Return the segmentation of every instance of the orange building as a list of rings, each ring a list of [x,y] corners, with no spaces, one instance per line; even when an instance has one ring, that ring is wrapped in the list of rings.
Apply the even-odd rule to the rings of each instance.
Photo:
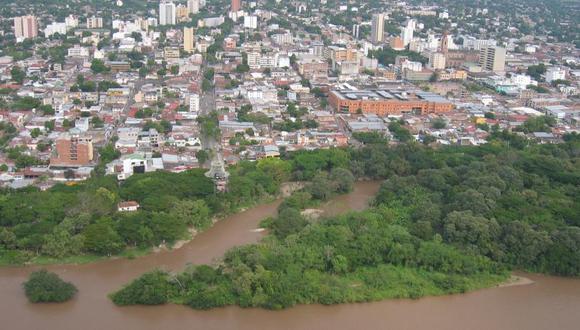
[[[359,112],[376,114],[381,116],[394,115],[400,115],[406,113],[418,114],[439,113],[451,112],[455,106],[446,99],[437,94],[419,91],[413,92],[378,90],[359,90],[337,91],[329,92],[329,104],[338,112],[346,112],[355,113]]]
[[[64,134],[56,140],[55,147],[56,154],[50,159],[50,166],[74,167],[90,165],[93,160],[93,146],[91,137],[85,137],[78,134],[69,134]]]

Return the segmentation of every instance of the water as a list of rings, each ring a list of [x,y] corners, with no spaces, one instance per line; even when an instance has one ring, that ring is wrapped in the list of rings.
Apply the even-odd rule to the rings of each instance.
[[[525,274],[536,282],[532,285],[487,289],[461,295],[425,298],[417,300],[394,300],[371,303],[329,306],[309,305],[278,311],[232,307],[201,311],[178,305],[115,307],[106,295],[147,271],[157,268],[179,271],[188,263],[210,263],[221,257],[225,251],[234,246],[256,242],[264,234],[252,231],[262,219],[275,213],[278,202],[274,202],[228,217],[181,248],[173,251],[165,251],[131,260],[127,259],[108,260],[86,265],[57,265],[45,267],[78,286],[79,292],[73,300],[62,304],[29,304],[21,287],[30,272],[40,267],[18,267],[0,268],[0,329],[140,329],[363,329],[551,329],[578,329],[580,322],[580,280]],[[337,197],[324,207],[331,214],[366,208],[368,200],[378,191],[378,182],[357,183],[354,193]]]

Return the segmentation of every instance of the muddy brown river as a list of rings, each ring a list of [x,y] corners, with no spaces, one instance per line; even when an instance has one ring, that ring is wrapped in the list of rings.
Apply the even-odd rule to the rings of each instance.
[[[16,267],[0,268],[0,329],[127,329],[358,329],[528,329],[580,329],[580,280],[524,274],[536,282],[529,285],[487,289],[460,295],[424,298],[417,300],[394,300],[370,303],[329,306],[312,305],[300,306],[281,311],[230,307],[204,311],[198,311],[178,305],[117,307],[105,296],[141,274],[157,267],[172,270],[182,270],[187,263],[210,263],[221,257],[225,251],[234,246],[256,242],[263,234],[254,231],[262,219],[275,213],[278,201],[256,207],[224,219],[179,249],[157,253],[134,259],[117,259],[82,265],[56,265],[45,267],[78,286],[79,292],[73,300],[62,304],[32,304],[27,302],[21,284],[36,267]],[[357,183],[354,192],[336,198],[323,207],[327,212],[334,214],[350,210],[363,210],[378,188],[378,182]]]

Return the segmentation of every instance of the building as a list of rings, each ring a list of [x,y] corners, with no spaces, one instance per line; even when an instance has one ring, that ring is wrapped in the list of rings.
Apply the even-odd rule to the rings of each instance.
[[[134,201],[124,201],[119,203],[118,202],[117,208],[118,206],[118,212],[134,212],[138,210],[140,206],[140,205],[138,202]]]
[[[194,29],[193,27],[184,27],[183,38],[183,43],[184,51],[187,52],[194,52],[195,48],[194,47],[194,40],[195,36]]]
[[[38,22],[36,16],[28,15],[27,16],[15,17],[14,20],[14,24],[15,36],[18,41],[31,38],[36,38],[38,35]]]
[[[60,23],[54,22],[44,28],[44,33],[47,38],[57,33],[61,35],[66,35],[67,31],[67,27],[66,23]]]
[[[405,27],[401,28],[401,39],[403,40],[403,44],[406,46],[410,44],[413,39],[414,31],[416,27],[416,20],[412,19],[409,19],[406,24]]]
[[[249,15],[248,16],[244,16],[244,28],[253,29],[257,29],[258,25],[258,23],[257,16]]]
[[[80,45],[75,45],[75,46],[68,49],[67,51],[67,55],[70,57],[89,57],[89,49],[85,47],[81,47]]]
[[[371,29],[371,41],[374,43],[379,43],[383,42],[384,34],[384,14],[380,13],[381,14],[375,14],[372,16]]]
[[[79,23],[79,22],[78,18],[72,15],[70,15],[65,18],[65,23],[68,29],[69,28],[74,28],[78,27]]]
[[[167,61],[178,59],[180,58],[180,52],[179,48],[175,47],[165,47],[164,50],[164,59]]]
[[[55,142],[55,154],[51,157],[50,164],[51,166],[64,167],[77,167],[90,165],[93,160],[93,145],[91,137],[81,135],[77,129],[70,133],[62,134]]]
[[[87,18],[86,23],[87,29],[99,29],[103,28],[103,18],[101,17],[92,16]]]
[[[480,52],[480,56],[479,63],[482,69],[489,71],[498,72],[503,72],[505,69],[505,65],[506,49],[501,47],[493,46],[481,48]]]
[[[174,3],[172,2],[168,2],[162,1],[159,5],[159,25],[175,25],[176,23],[176,7]]]
[[[429,67],[434,70],[441,70],[445,69],[446,62],[446,58],[444,53],[439,52],[435,52],[430,55],[429,60]]]
[[[236,12],[240,11],[241,7],[241,0],[232,0],[231,3],[231,12]]]
[[[545,77],[546,82],[549,83],[556,80],[565,80],[566,78],[566,71],[559,67],[549,67],[546,72]]]
[[[193,93],[189,95],[189,111],[194,113],[198,113],[200,109],[200,98],[199,94],[197,94]]]
[[[359,39],[360,35],[360,24],[353,24],[352,31],[352,35],[355,39]]]
[[[199,12],[200,4],[199,0],[188,0],[187,3],[188,12],[191,14],[196,14]]]
[[[380,90],[334,90],[329,93],[329,104],[338,112],[360,113],[367,114],[375,114],[380,116],[395,115],[400,115],[406,113],[418,114],[439,113],[444,113],[452,111],[454,107],[452,103],[437,94],[419,91],[411,92],[413,91],[403,92],[398,90],[394,91]]]

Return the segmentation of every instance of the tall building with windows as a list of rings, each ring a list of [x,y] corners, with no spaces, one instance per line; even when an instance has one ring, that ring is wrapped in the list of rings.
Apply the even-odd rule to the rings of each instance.
[[[183,34],[183,43],[184,51],[187,52],[193,52],[195,48],[194,47],[194,28],[192,27],[184,27]]]
[[[231,3],[231,12],[238,12],[241,8],[241,0],[232,0]]]
[[[375,14],[372,16],[371,29],[371,41],[374,43],[378,43],[383,42],[384,38],[384,14],[380,13],[381,14]]]
[[[62,134],[55,142],[55,152],[50,161],[50,166],[67,167],[74,167],[85,166],[91,164],[93,160],[93,145],[91,137],[82,135],[78,130],[74,129],[69,133]]]
[[[480,56],[479,63],[482,68],[487,71],[499,72],[503,72],[505,69],[505,65],[506,49],[501,47],[495,46],[485,47],[481,48],[480,52]]]
[[[406,46],[410,44],[413,39],[414,31],[416,27],[416,20],[412,19],[408,20],[405,26],[401,30],[401,39],[403,40],[403,44]]]
[[[446,61],[445,54],[441,52],[435,52],[430,55],[429,60],[429,65],[431,69],[437,70],[441,70],[445,69]]]
[[[200,1],[198,0],[188,0],[187,3],[188,12],[191,14],[197,14],[199,11],[200,5]]]
[[[27,16],[17,17],[14,18],[14,22],[15,36],[17,40],[21,40],[30,38],[34,38],[38,36],[38,22],[36,16],[28,15]]]
[[[176,23],[176,7],[174,3],[172,2],[168,2],[162,1],[159,5],[159,25],[175,25]]]
[[[103,28],[103,18],[101,17],[92,16],[87,18],[86,23],[88,29],[99,29]]]

